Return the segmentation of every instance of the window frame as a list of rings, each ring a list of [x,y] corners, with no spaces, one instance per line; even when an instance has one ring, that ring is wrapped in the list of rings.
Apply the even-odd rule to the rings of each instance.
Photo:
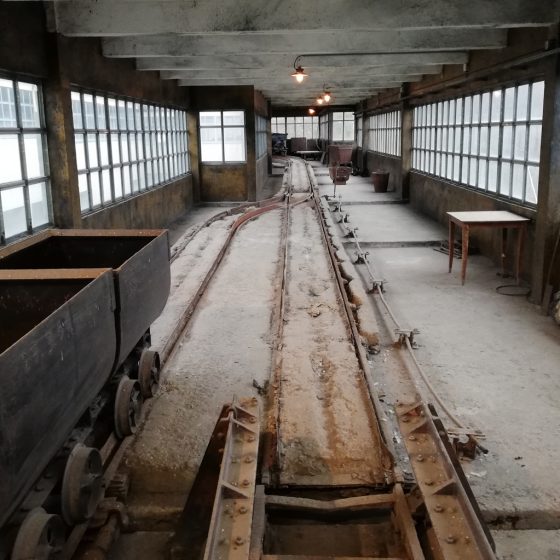
[[[370,114],[368,117],[368,151],[395,157],[402,157],[401,148],[402,122],[402,115],[399,107]]]
[[[267,155],[268,149],[268,118],[258,114],[259,113],[255,113],[255,152],[257,160]]]
[[[330,113],[331,117],[330,122],[332,134],[331,142],[355,142],[355,115],[354,111],[341,110],[343,111],[333,111]],[[334,122],[342,122],[342,139],[334,139]],[[350,135],[349,134],[350,138],[346,138],[345,130],[345,126],[347,122],[352,122],[352,131]],[[342,114],[342,119],[334,117],[339,114]]]
[[[200,162],[201,164],[210,165],[232,165],[247,164],[247,112],[243,109],[228,109],[224,110],[218,109],[212,110],[208,109],[203,111],[198,111],[199,146]],[[220,128],[221,134],[222,160],[202,160],[202,134],[199,132],[204,128]],[[224,129],[228,128],[243,128],[244,152],[245,156],[243,160],[225,160],[225,140]],[[230,112],[243,112],[243,125],[236,124],[232,125],[224,125],[224,114]],[[200,115],[203,113],[220,113],[220,125],[201,125]]]
[[[0,79],[12,82],[15,116],[15,127],[0,127],[0,136],[16,135],[17,139],[21,179],[7,182],[0,184],[0,246],[47,228],[53,226],[53,218],[51,184],[49,159],[48,155],[47,132],[43,92],[41,81],[13,74],[0,73]],[[23,188],[23,194],[26,229],[10,236],[6,236],[4,212],[2,206],[2,192],[17,188]],[[38,127],[26,127],[23,123],[20,83],[36,86],[37,92],[37,107],[39,123]],[[39,135],[41,139],[41,150],[43,169],[43,175],[29,179],[27,171],[27,161],[25,145],[25,135]],[[48,221],[33,228],[33,218],[29,191],[32,185],[45,184],[46,209]]]
[[[152,102],[79,87],[72,87],[70,95],[73,108],[74,95],[79,95],[81,127],[77,128],[73,109],[73,128],[78,178],[86,176],[87,207],[82,206],[81,190],[79,191],[81,214],[87,215],[181,179],[191,173],[190,167],[187,110],[183,107],[159,104]],[[87,125],[85,96],[91,96],[93,116],[93,129]],[[96,166],[91,166],[88,142],[90,137],[95,137]],[[78,167],[78,135],[83,138],[84,168]],[[95,204],[92,186],[92,175],[97,175],[99,182],[98,189],[100,202]],[[106,137],[107,164],[103,164],[100,137]],[[100,126],[100,114],[98,100],[103,100],[103,114],[104,126]],[[108,172],[109,185],[104,184],[103,172]]]
[[[542,88],[542,97],[544,105],[545,83],[541,76],[528,80],[505,84],[456,97],[442,99],[414,107],[412,134],[412,169],[417,172],[426,173],[487,195],[532,208],[538,205],[538,175],[540,171],[540,154],[542,143],[543,107],[540,108],[540,119],[534,119],[532,113],[532,98],[536,83]],[[538,162],[529,157],[531,130],[540,130],[541,141],[537,148]],[[518,103],[519,89],[528,86],[524,118],[518,118]],[[535,201],[527,199],[530,169],[536,169],[537,181],[535,192]],[[514,196],[514,171],[522,166],[521,197]],[[523,158],[516,157],[515,146],[518,129],[524,130]],[[513,98],[511,110],[511,119],[505,120],[506,102],[506,92],[513,90]],[[507,126],[512,131],[508,144],[508,155],[504,155],[504,130]],[[506,189],[502,189],[503,172],[507,167],[509,175]],[[499,111],[493,111],[496,97],[499,97]],[[496,155],[492,155],[493,140],[497,143]],[[484,96],[488,96],[488,107],[485,107]],[[450,114],[451,106],[454,112],[453,123]],[[481,138],[484,138],[484,150],[481,150]],[[454,129],[452,140],[449,134],[450,128]],[[476,141],[476,154],[471,150]],[[461,114],[457,114],[460,100]],[[447,145],[443,149],[444,139]]]
[[[279,133],[288,134],[287,139],[301,137],[296,134],[297,126],[303,126],[303,136],[308,140],[320,140],[320,121],[319,116],[298,115],[296,116],[291,116],[271,117],[271,129],[272,133]],[[294,134],[292,136],[288,131],[288,127],[293,127]],[[311,126],[311,136],[307,136],[305,132]],[[296,121],[295,118],[302,119],[301,123]],[[283,131],[278,129],[283,127]],[[308,122],[310,118],[312,122]]]

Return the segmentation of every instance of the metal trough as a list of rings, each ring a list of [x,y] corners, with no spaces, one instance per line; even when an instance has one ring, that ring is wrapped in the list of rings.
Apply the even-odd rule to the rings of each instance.
[[[0,526],[4,524],[67,437],[95,396],[106,382],[113,365],[117,349],[115,315],[116,299],[112,271],[108,269],[0,271],[0,384],[2,388],[0,403]]]
[[[63,230],[51,229],[0,251],[0,269],[62,269],[113,268],[117,308],[117,338],[118,350],[113,368],[117,368],[135,347],[151,324],[160,314],[164,307],[169,293],[170,281],[169,246],[167,230]]]

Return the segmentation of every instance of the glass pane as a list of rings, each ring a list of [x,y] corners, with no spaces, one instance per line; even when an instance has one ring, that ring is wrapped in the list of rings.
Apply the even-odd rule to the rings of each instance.
[[[221,126],[221,115],[220,111],[208,111],[204,112],[200,112],[199,118],[200,120],[200,126]]]
[[[244,128],[239,127],[237,128],[224,128],[224,147],[225,161],[245,161],[245,139]]]
[[[514,164],[513,169],[513,175],[512,196],[513,198],[521,200],[523,195],[523,191],[524,183],[523,185],[524,177],[524,166],[520,164]]]
[[[123,183],[123,191],[125,196],[129,195],[131,192],[131,185],[130,168],[128,165],[124,165],[122,169]]]
[[[510,192],[511,170],[511,164],[502,162],[501,168],[500,189],[500,194],[504,195],[509,196]]]
[[[332,134],[332,140],[335,141],[342,141],[343,139],[343,122],[341,121],[333,121]]]
[[[118,117],[119,129],[122,130],[126,130],[127,125],[126,124],[126,108],[125,101],[121,100],[118,100]]]
[[[127,135],[125,134],[121,134],[120,137],[121,153],[122,159],[122,163],[128,162],[129,160],[128,147]]]
[[[494,160],[489,161],[488,182],[488,190],[492,192],[497,192],[497,181],[498,163]]]
[[[532,86],[531,107],[531,120],[542,120],[543,111],[544,95],[544,81],[534,83]]]
[[[47,190],[45,183],[39,183],[37,184],[33,184],[29,186],[29,198],[32,224],[33,228],[50,223],[48,207]]]
[[[489,155],[493,157],[498,157],[499,149],[499,125],[495,125],[490,127]]]
[[[113,175],[114,193],[115,199],[119,199],[123,197],[122,184],[121,168],[116,168],[112,170]]]
[[[455,122],[455,124],[460,124],[462,123],[463,115],[463,99],[461,98],[456,100]]]
[[[136,161],[137,157],[136,152],[136,140],[135,135],[136,134],[132,133],[128,135],[129,137],[130,156],[130,160],[132,161]]]
[[[97,149],[96,134],[87,134],[87,143],[88,149],[89,167],[90,169],[98,167],[98,158]]]
[[[464,122],[465,124],[469,124],[471,123],[472,103],[472,99],[471,97],[467,97],[465,98],[464,117]]]
[[[146,164],[143,163],[139,164],[139,186],[140,190],[145,190],[146,186],[145,169],[145,165]]]
[[[0,134],[0,184],[21,180],[22,177],[21,170],[20,156],[18,138],[16,134]]]
[[[478,163],[478,180],[477,184],[478,188],[486,190],[486,175],[487,161],[484,159],[480,159]]]
[[[140,133],[136,135],[137,152],[139,160],[144,159],[143,141],[143,137],[142,133]]]
[[[304,127],[303,123],[296,123],[295,128],[295,132],[296,138],[300,138],[304,137]]]
[[[73,117],[73,124],[75,129],[83,129],[82,115],[81,100],[79,92],[71,92],[71,97]]]
[[[528,157],[528,161],[539,162],[540,158],[541,138],[541,131],[542,125],[531,125],[529,128],[529,136]]]
[[[132,165],[132,191],[136,193],[139,189],[138,169],[138,165]]]
[[[518,87],[517,98],[517,103],[516,120],[527,120],[528,110],[529,84],[526,84]]]
[[[101,160],[100,165],[105,166],[109,165],[108,147],[108,143],[107,134],[101,133],[100,132],[99,137],[100,156]]]
[[[135,126],[135,119],[133,103],[129,101],[126,102],[127,121],[127,125],[129,130],[134,130]]]
[[[535,166],[528,165],[527,170],[526,190],[525,197],[526,201],[535,204],[537,203],[538,195],[539,167]]]
[[[139,103],[135,103],[134,106],[134,112],[135,126],[136,130],[142,130],[142,115],[141,106]]]
[[[120,163],[119,139],[119,135],[116,133],[112,133],[110,136],[111,145],[112,163],[116,164]]]
[[[87,176],[85,173],[78,175],[78,181],[80,200],[80,206],[82,211],[88,210],[90,207],[88,191],[87,180]]]
[[[82,170],[86,169],[85,151],[84,134],[75,134],[75,145],[77,168],[78,170]]]
[[[506,125],[503,127],[502,146],[502,157],[509,159],[512,157],[512,149],[513,131],[513,127],[510,125]]]
[[[201,146],[201,162],[219,162],[223,161],[222,144],[222,129],[217,127],[212,128],[200,128]]]
[[[471,142],[470,146],[471,146],[470,152],[473,156],[478,154],[479,140],[479,131],[478,127],[473,127],[471,130]]]
[[[22,82],[18,82],[20,105],[21,120],[23,128],[40,128],[40,120],[38,96],[38,89],[37,85]]]
[[[27,231],[26,216],[24,198],[24,191],[23,187],[17,187],[0,191],[1,202],[4,224],[5,237],[9,238],[13,236]]]
[[[46,176],[45,175],[42,144],[42,134],[25,134],[24,137],[25,155],[27,175],[28,179],[32,179]]]
[[[117,130],[118,128],[117,110],[116,105],[116,100],[112,98],[108,98],[107,103],[108,107],[109,119],[109,125],[111,130]]]
[[[515,159],[521,160],[525,160],[525,153],[527,125],[517,125],[515,128],[515,136],[514,155]]]
[[[106,119],[105,106],[105,101],[103,97],[97,96],[95,100],[96,105],[97,125],[98,129],[107,129]]]
[[[514,113],[514,102],[515,88],[511,87],[506,89],[504,93],[504,121],[508,122],[513,121]]]
[[[469,185],[476,186],[477,182],[477,158],[473,157],[469,158]]]
[[[14,93],[13,86],[13,82],[10,80],[0,79],[0,128],[15,128],[17,125]]]
[[[99,172],[92,172],[90,176],[91,191],[92,195],[92,199],[93,207],[99,206],[101,203],[101,193]]]
[[[489,113],[490,109],[490,93],[485,93],[482,95],[481,108],[481,122],[483,123],[488,122],[490,117]]]
[[[95,120],[94,109],[93,96],[89,94],[83,94],[83,107],[84,111],[85,125],[87,129],[95,129]]]
[[[102,170],[102,183],[103,203],[107,203],[112,201],[111,186],[110,173],[110,169]]]
[[[480,130],[480,132],[479,151],[480,155],[486,156],[488,152],[488,140],[489,130],[487,126],[483,126]]]
[[[491,122],[500,122],[501,118],[502,90],[497,90],[492,92]]]
[[[349,141],[353,140],[354,136],[354,121],[345,121],[344,124],[344,139],[345,141]]]
[[[467,157],[462,157],[461,162],[461,182],[465,184],[468,184],[468,174],[469,170],[468,159]]]
[[[472,116],[472,123],[480,123],[481,96],[479,95],[475,95],[474,97],[473,95]]]

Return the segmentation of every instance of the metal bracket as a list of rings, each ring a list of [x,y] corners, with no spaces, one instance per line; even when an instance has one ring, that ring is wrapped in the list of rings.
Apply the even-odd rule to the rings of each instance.
[[[372,286],[368,291],[368,293],[384,293],[385,291],[384,284],[388,281],[384,280],[380,280],[372,279]]]
[[[462,429],[456,428],[449,428],[447,431],[450,442],[454,449],[458,457],[466,457],[475,460],[477,449],[479,449],[484,452],[488,451],[482,446],[481,446],[478,440],[485,438],[485,435],[480,431],[467,428]]]
[[[353,228],[346,228],[348,233],[343,237],[347,238],[357,238],[356,232],[357,232],[359,228],[357,227]]]
[[[365,264],[367,261],[367,257],[369,256],[369,252],[355,252],[356,259],[353,264]]]
[[[395,329],[395,333],[399,336],[398,340],[398,344],[402,346],[406,343],[406,339],[408,339],[410,343],[413,348],[417,348],[418,347],[414,340],[414,336],[421,332],[417,329],[413,329],[409,330],[403,329]]]

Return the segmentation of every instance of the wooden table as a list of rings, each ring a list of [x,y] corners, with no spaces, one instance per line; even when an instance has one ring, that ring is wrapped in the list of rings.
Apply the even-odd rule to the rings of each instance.
[[[515,270],[515,275],[516,281],[519,281],[523,243],[529,219],[518,215],[508,211],[470,211],[466,212],[447,212],[449,219],[449,271],[451,274],[453,262],[454,254],[453,250],[455,235],[455,225],[461,226],[462,232],[462,263],[461,278],[463,286],[465,281],[468,257],[469,241],[470,228],[474,226],[502,228],[502,273],[504,269],[507,241],[507,230],[512,228],[518,230],[517,239],[517,250]]]
[[[299,150],[295,152],[296,154],[302,156],[304,160],[307,160],[307,157],[320,158],[323,152],[319,150]]]

